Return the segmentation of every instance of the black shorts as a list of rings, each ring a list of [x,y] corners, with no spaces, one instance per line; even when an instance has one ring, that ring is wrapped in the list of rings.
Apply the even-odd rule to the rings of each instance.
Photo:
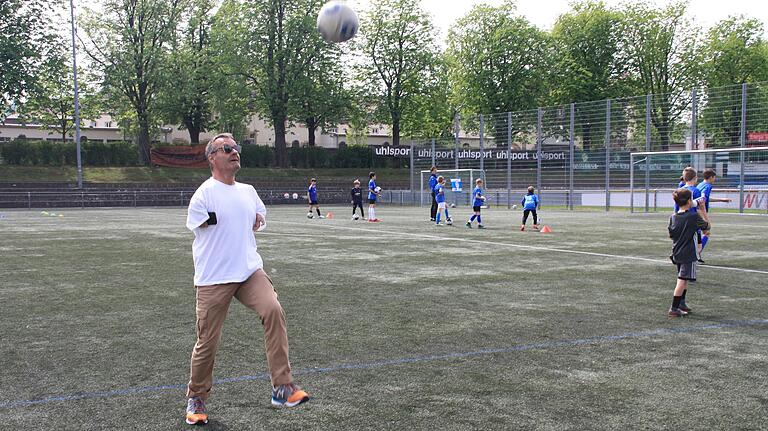
[[[310,201],[309,205],[319,205],[318,201],[314,200],[316,201]]]
[[[368,203],[370,204],[374,204],[376,203],[376,199],[368,199]]]
[[[682,263],[677,263],[678,275],[678,279],[690,281],[695,282],[696,280],[696,271],[697,263],[695,260],[694,262]]]
[[[481,210],[481,206],[473,206],[473,211],[476,212],[480,212]]]

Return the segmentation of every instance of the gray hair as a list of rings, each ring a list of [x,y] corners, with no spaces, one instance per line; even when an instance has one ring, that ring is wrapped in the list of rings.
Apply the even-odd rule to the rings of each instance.
[[[226,138],[230,139],[234,142],[236,143],[236,141],[231,133],[219,133],[210,140],[206,146],[205,153],[206,159],[214,150],[214,145],[215,141],[219,139]]]

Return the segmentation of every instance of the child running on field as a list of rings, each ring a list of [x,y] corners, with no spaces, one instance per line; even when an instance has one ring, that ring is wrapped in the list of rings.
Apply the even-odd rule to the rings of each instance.
[[[478,229],[484,229],[481,218],[481,208],[484,203],[486,199],[482,192],[483,180],[478,178],[476,181],[476,186],[473,191],[473,209],[474,213],[471,217],[466,224],[467,229],[472,227],[472,222],[476,219],[478,223]]]
[[[527,194],[523,197],[521,201],[521,205],[523,205],[523,213],[522,224],[520,230],[524,232],[527,221],[529,214],[532,214],[533,218],[533,229],[538,230],[539,228],[537,211],[539,207],[539,200],[538,196],[534,194],[535,190],[533,186],[529,186],[527,190]]]
[[[731,198],[712,198],[711,195],[712,189],[717,177],[716,172],[712,169],[705,169],[703,173],[703,179],[696,187],[700,192],[704,200],[704,204],[707,216],[709,215],[710,207],[710,202],[731,202]],[[708,234],[702,236],[701,247],[702,251],[708,242],[710,235]]]
[[[707,234],[711,225],[698,212],[690,211],[694,204],[691,191],[685,187],[673,192],[673,199],[679,209],[670,218],[668,227],[669,235],[673,242],[672,253],[670,257],[678,272],[676,286],[673,293],[673,301],[668,313],[669,318],[683,317],[692,311],[685,302],[688,282],[695,282],[698,256],[697,245],[697,234],[700,230]]]

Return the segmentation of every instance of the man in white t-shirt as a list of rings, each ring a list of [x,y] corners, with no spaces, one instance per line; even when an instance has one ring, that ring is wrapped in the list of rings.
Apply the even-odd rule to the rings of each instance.
[[[194,233],[193,254],[195,272],[197,331],[197,340],[192,353],[187,398],[186,422],[190,424],[207,423],[208,419],[205,404],[213,383],[213,366],[227,312],[233,297],[260,315],[264,328],[266,354],[272,385],[272,405],[292,407],[309,400],[308,394],[293,383],[288,353],[288,342],[284,311],[270,280],[263,269],[263,262],[258,252],[253,232],[266,228],[266,209],[253,186],[235,182],[235,174],[240,168],[240,147],[230,134],[219,134],[209,142],[205,151],[213,175],[197,189],[190,201],[186,225]]]

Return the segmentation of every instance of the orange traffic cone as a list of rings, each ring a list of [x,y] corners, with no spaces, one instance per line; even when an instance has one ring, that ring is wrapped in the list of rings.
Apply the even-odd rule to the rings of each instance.
[[[540,232],[543,233],[551,233],[552,231],[549,226],[544,225]]]
[[[331,219],[333,218],[333,214],[332,212],[328,212],[326,218]]]

